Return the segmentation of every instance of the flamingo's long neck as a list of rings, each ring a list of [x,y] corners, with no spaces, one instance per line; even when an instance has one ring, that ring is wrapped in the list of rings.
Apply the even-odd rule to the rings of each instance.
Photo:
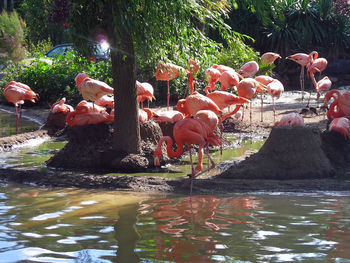
[[[183,143],[177,143],[177,150],[175,151],[172,150],[173,142],[172,138],[169,136],[165,136],[161,138],[158,143],[158,147],[157,147],[156,151],[161,151],[161,147],[164,141],[167,143],[167,153],[169,157],[174,158],[178,157],[182,154],[184,146]]]

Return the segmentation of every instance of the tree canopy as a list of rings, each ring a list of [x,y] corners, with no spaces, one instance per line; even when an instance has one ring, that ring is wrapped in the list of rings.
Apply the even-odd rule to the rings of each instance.
[[[140,149],[140,140],[138,120],[137,93],[135,85],[136,78],[135,71],[137,56],[141,57],[161,59],[170,59],[176,54],[171,54],[165,47],[169,47],[182,51],[183,56],[187,58],[201,56],[202,43],[209,45],[210,41],[204,34],[208,26],[218,29],[223,39],[227,38],[230,33],[230,27],[225,24],[223,19],[230,7],[228,1],[219,0],[215,1],[203,0],[166,0],[162,1],[144,0],[76,0],[70,2],[70,29],[72,33],[74,43],[87,51],[92,46],[87,44],[92,41],[99,41],[106,38],[111,46],[111,53],[114,95],[115,99],[114,148],[117,152],[132,153],[138,153]]]

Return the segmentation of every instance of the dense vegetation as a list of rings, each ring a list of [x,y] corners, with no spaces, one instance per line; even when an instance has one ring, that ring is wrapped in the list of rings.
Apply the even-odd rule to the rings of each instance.
[[[186,68],[189,57],[197,59],[201,65],[201,71],[197,77],[199,89],[205,86],[204,70],[215,63],[228,65],[236,69],[249,60],[260,60],[258,50],[262,53],[266,51],[272,51],[280,53],[283,57],[296,52],[308,52],[312,50],[317,50],[330,60],[349,56],[349,22],[350,12],[347,4],[340,0],[331,1],[327,0],[285,0],[281,1],[265,0],[236,0],[232,6],[228,5],[228,1],[216,1],[217,5],[212,7],[221,8],[220,15],[226,18],[226,23],[232,27],[233,31],[226,27],[220,33],[211,26],[194,18],[183,30],[174,29],[161,44],[151,40],[147,43],[137,42],[136,47],[137,79],[151,82],[154,86],[158,96],[158,100],[165,99],[164,83],[156,82],[153,76],[155,66],[160,60],[169,61]],[[74,104],[80,99],[74,84],[74,76],[81,71],[85,71],[93,77],[106,81],[110,84],[112,80],[110,62],[92,63],[85,60],[84,53],[61,57],[54,61],[52,66],[40,61],[33,63],[21,63],[22,59],[26,57],[39,59],[56,44],[70,42],[77,36],[69,20],[69,0],[22,0],[15,12],[2,12],[0,16],[0,64],[4,66],[0,84],[2,88],[8,81],[15,79],[26,83],[35,89],[41,95],[40,104],[50,104],[64,96]],[[184,95],[187,78],[181,77],[170,83],[174,100]],[[80,39],[86,42],[96,40],[102,31],[97,28],[94,32]],[[271,71],[271,67],[262,71],[262,73]]]

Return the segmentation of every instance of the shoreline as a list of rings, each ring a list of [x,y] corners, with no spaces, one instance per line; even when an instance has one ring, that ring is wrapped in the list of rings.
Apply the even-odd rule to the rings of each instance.
[[[147,191],[157,191],[171,193],[189,193],[189,187],[182,187],[182,184],[188,179],[184,178],[175,179],[158,177],[134,176],[132,174],[118,175],[103,175],[92,172],[86,172],[75,171],[63,172],[58,169],[54,171],[39,170],[29,169],[25,170],[0,168],[0,178],[6,181],[11,181],[28,184],[35,184],[39,186],[54,187],[75,187],[92,189]],[[350,180],[332,178],[318,179],[286,180],[250,179],[222,179],[218,176],[215,178],[208,178],[204,179],[196,178],[193,182],[193,192],[204,194],[242,192],[260,191],[275,192],[346,191],[350,191]],[[252,121],[249,120],[249,109],[245,110],[247,115],[243,121],[235,122],[233,125],[234,130],[247,133],[253,133],[264,136],[269,135],[272,127],[274,118],[271,104],[264,105],[264,121],[260,122],[260,98],[254,100]],[[276,119],[278,121],[283,114],[291,112],[299,112],[303,106],[305,102],[285,103],[280,103],[276,104]],[[43,109],[27,108],[23,110],[24,116],[38,121],[40,125],[44,125],[49,113],[49,109]],[[308,114],[304,116],[305,123],[309,126],[318,127],[321,131],[326,129],[326,121],[323,114],[317,115]],[[4,109],[14,113],[13,107],[0,105],[0,109]]]

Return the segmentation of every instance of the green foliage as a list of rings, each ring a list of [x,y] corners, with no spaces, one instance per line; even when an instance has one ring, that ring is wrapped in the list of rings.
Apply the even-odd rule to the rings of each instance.
[[[111,85],[112,80],[111,75],[111,67],[110,62],[104,62],[102,61],[97,63],[91,62],[72,53],[68,53],[67,56],[61,56],[52,60],[52,65],[49,64],[38,59],[32,62],[30,66],[26,66],[22,63],[16,63],[6,69],[6,73],[0,83],[3,88],[9,81],[15,80],[29,85],[35,92],[39,94],[39,100],[37,104],[46,106],[47,105],[51,105],[63,97],[66,97],[68,103],[75,106],[82,98],[75,84],[75,77],[78,73],[85,72],[92,78],[98,79]]]
[[[299,52],[303,52],[307,53],[315,49],[324,56],[330,59],[335,59],[342,55],[346,55],[346,49],[349,48],[349,32],[350,20],[339,12],[334,12],[333,0],[320,0],[316,1],[308,0],[285,0],[281,1],[261,0],[237,0],[238,8],[231,13],[229,23],[233,28],[252,37],[256,40],[254,46],[259,50],[263,52],[268,51],[273,51],[279,53],[284,57],[293,53]],[[259,7],[264,6],[264,8]]]
[[[0,65],[8,60],[18,61],[23,59],[25,52],[24,45],[23,47],[24,41],[24,32],[25,24],[15,11],[9,13],[3,10],[0,15]]]
[[[49,51],[53,48],[53,45],[50,38],[46,40],[39,40],[37,44],[32,43],[34,42],[29,42],[28,46],[27,44],[27,48],[29,55],[27,56],[32,57],[41,57],[43,56]]]

